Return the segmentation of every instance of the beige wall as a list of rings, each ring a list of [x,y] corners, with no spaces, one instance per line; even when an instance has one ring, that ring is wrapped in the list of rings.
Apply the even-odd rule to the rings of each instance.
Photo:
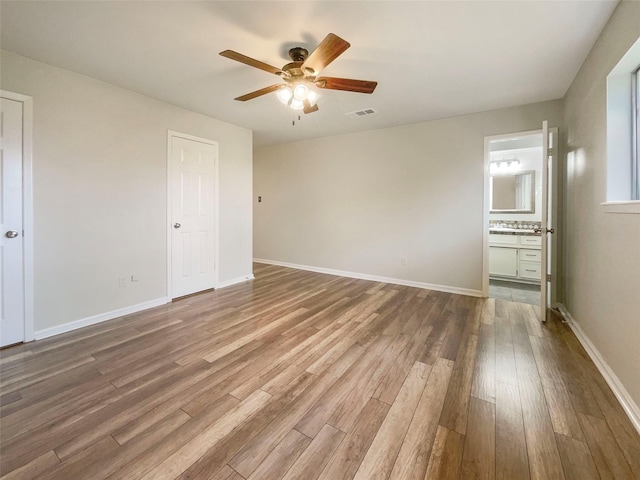
[[[398,127],[261,148],[254,151],[254,257],[261,259],[317,267],[479,292],[482,288],[484,173],[484,136],[539,129],[546,118],[553,127],[561,123],[561,101],[541,103]],[[400,264],[403,257],[407,259],[407,266]],[[262,203],[257,203],[257,196],[262,196]]]
[[[637,407],[640,402],[640,214],[625,214],[607,213],[600,203],[606,200],[606,76],[640,35],[640,2],[622,2],[616,10],[570,88],[565,99],[565,120],[567,147],[566,211],[565,252],[565,303],[567,308],[633,398]]]
[[[161,298],[166,296],[166,195],[167,131],[171,130],[219,141],[219,237],[219,280],[223,282],[250,275],[252,270],[252,134],[248,130],[166,104],[96,80],[2,51],[1,88],[34,97],[34,139],[33,162],[34,193],[35,331],[41,330]],[[140,280],[123,289],[118,287],[118,278],[136,275]]]

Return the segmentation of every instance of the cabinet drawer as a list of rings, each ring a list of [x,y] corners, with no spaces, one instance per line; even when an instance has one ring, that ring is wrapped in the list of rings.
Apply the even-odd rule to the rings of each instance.
[[[541,250],[519,249],[520,261],[536,262],[541,262]]]
[[[489,241],[491,245],[510,245],[517,246],[518,242],[518,236],[514,235],[490,234],[489,235]]]
[[[519,269],[518,273],[519,277],[540,280],[541,278],[541,264],[532,262],[520,261],[519,264]]]
[[[541,237],[539,236],[521,236],[520,235],[519,240],[521,246],[541,246]]]

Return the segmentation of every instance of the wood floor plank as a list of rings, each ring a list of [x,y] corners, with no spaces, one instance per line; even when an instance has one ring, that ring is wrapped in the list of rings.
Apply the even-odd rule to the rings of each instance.
[[[118,442],[111,436],[107,435],[86,448],[65,459],[64,471],[68,478],[80,478],[84,476],[88,468],[93,464],[106,458],[110,458],[115,455],[119,447]],[[47,476],[43,475],[41,478]]]
[[[425,476],[425,480],[456,480],[460,478],[460,474],[464,448],[464,436],[443,426],[438,426],[427,469]]]
[[[223,439],[214,449],[210,449],[178,477],[179,480],[195,478],[207,478],[210,474],[222,468],[249,442],[275,419],[284,412],[288,410],[294,401],[313,383],[314,377],[304,371],[298,378],[294,379],[280,395],[273,398],[268,404],[249,420],[236,428],[231,434]]]
[[[469,422],[465,439],[464,451],[462,465],[461,478],[488,479],[494,480],[495,476],[496,455],[495,450],[495,404],[479,399],[472,396],[469,407]]]
[[[598,472],[601,478],[605,479],[628,480],[633,480],[635,477],[624,455],[620,450],[614,437],[605,420],[598,418],[589,416],[582,414],[578,414],[586,439],[588,445]]]
[[[389,478],[394,480],[423,479],[425,475],[433,441],[435,436],[449,382],[453,368],[453,362],[445,359],[439,359],[434,365],[412,419]]]
[[[560,480],[565,478],[556,443],[549,412],[546,405],[543,390],[539,378],[524,377],[519,384],[520,397],[521,401],[527,446],[531,480]]]
[[[362,390],[366,388],[368,383],[372,383],[371,392],[375,387],[375,374],[378,370],[380,365],[375,361],[381,358],[391,342],[391,338],[381,336],[378,341],[353,364],[316,403],[294,428],[313,439],[324,425],[341,406],[345,406],[345,402],[353,401],[358,398],[349,395],[356,389]],[[335,423],[339,423],[339,418],[334,418]],[[346,404],[346,408],[352,408],[350,404]],[[340,412],[336,417],[341,417]]]
[[[573,408],[569,394],[563,382],[543,381],[543,388],[554,431],[559,434],[571,437],[578,440],[584,441],[584,435],[577,416]]]
[[[39,480],[63,479],[70,479],[74,477],[69,473],[75,471],[79,462],[82,466],[83,477],[95,480],[100,480],[107,477],[154,447],[171,434],[179,427],[192,418],[182,411],[178,410],[172,415],[166,418],[161,422],[144,432],[126,445],[119,448],[109,456],[96,459],[89,464],[76,457],[67,460],[40,477]]]
[[[172,479],[184,471],[223,438],[241,423],[253,415],[269,401],[272,397],[265,392],[259,390],[238,405],[210,427],[194,438],[144,476],[141,480],[151,480]]]
[[[488,402],[495,403],[496,363],[495,330],[493,324],[482,323],[478,339],[477,354],[473,376],[472,383],[471,395]]]
[[[516,364],[511,329],[511,323],[509,317],[506,318],[496,317],[494,321],[495,341],[495,378],[496,382],[507,383],[518,386],[518,381]]]
[[[386,478],[392,469],[416,408],[421,397],[431,371],[431,366],[419,362],[415,362],[394,402],[371,445],[354,478],[358,480],[365,480],[373,478]]]
[[[615,439],[636,477],[640,477],[640,436],[633,426],[613,393],[602,376],[593,372],[590,375],[592,382],[590,382],[591,391],[603,414],[605,420]]]
[[[590,450],[586,443],[560,434],[556,434],[556,438],[565,474],[566,480],[598,480],[601,478],[595,466]]]
[[[390,407],[388,404],[375,399],[370,399],[360,413],[355,424],[343,440],[319,478],[323,480],[334,480],[339,478],[352,479],[372,442]]]
[[[362,353],[362,347],[355,345],[347,352],[322,375],[284,412],[275,419],[245,446],[229,463],[231,467],[245,477],[249,476],[264,459],[298,422],[317,401],[353,363]]]
[[[496,480],[504,480],[519,479],[526,480],[530,479],[529,466],[520,395],[518,386],[503,382],[497,382],[496,389]]]
[[[553,314],[543,325],[532,306],[323,274],[258,263],[254,266],[255,280],[207,292],[57,336],[0,350],[0,474],[7,478],[50,480],[116,480],[131,479],[224,480],[296,478],[347,479],[442,479],[495,478],[503,480],[616,478],[640,480],[640,436],[571,329]]]
[[[397,365],[394,361],[398,359],[399,352],[404,350],[409,342],[409,336],[400,334],[379,357],[368,357],[370,366],[365,373],[354,379],[353,387],[346,397],[335,409],[326,422],[344,432],[350,432],[365,405],[372,399],[376,399],[376,393],[395,388],[383,381],[393,374],[397,377],[403,378],[404,365]]]
[[[239,401],[230,395],[226,395],[203,410],[198,417],[186,421],[173,430],[163,438],[151,437],[155,442],[154,448],[149,448],[141,437],[145,437],[146,432],[121,448],[125,451],[133,446],[141,445],[148,449],[137,453],[139,454],[132,459],[128,457],[117,469],[106,476],[109,480],[115,480],[127,478],[140,478],[150,471],[167,458],[172,455],[180,448],[221,418],[227,412],[237,407]]]
[[[329,425],[325,425],[320,431],[287,472],[283,479],[288,480],[308,479],[313,480],[317,479],[328,462],[333,452],[337,449],[344,437],[345,433]]]
[[[460,347],[459,355],[460,357],[455,363],[452,375],[439,424],[457,432],[463,435],[466,433],[468,406],[470,398],[476,355],[477,341],[478,339],[476,335],[470,335]]]
[[[298,458],[303,451],[305,451],[311,442],[311,439],[294,429],[292,429],[247,479],[248,480],[258,480],[266,478],[282,478]]]
[[[2,480],[33,480],[40,479],[42,475],[60,463],[60,461],[52,450],[45,453],[26,464],[12,471],[6,475],[2,476]]]
[[[421,329],[421,331],[411,336],[403,335],[395,339],[394,343],[385,353],[385,360],[389,360],[389,363],[385,362],[381,374],[380,379],[371,397],[380,400],[389,404],[393,403],[408,373],[413,365],[418,359],[423,343],[426,339],[431,331],[431,325]]]
[[[213,476],[209,475],[207,477],[203,477],[203,479],[210,480],[244,480],[244,478],[230,467],[229,466],[225,466]],[[193,480],[196,480],[196,477],[193,477]]]

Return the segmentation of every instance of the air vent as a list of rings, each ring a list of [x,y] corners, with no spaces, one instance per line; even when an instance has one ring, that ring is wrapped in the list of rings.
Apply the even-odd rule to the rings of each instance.
[[[371,108],[367,108],[362,110],[351,112],[345,114],[346,116],[354,118],[357,117],[362,117],[372,115],[378,113],[375,109]]]

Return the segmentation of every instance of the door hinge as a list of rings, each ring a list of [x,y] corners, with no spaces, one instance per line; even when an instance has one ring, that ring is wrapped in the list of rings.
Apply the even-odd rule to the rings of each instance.
[[[546,276],[546,280],[547,282],[551,282],[552,278],[551,274],[547,274]]]
[[[552,148],[548,148],[548,155],[550,158],[553,154],[553,150]]]

